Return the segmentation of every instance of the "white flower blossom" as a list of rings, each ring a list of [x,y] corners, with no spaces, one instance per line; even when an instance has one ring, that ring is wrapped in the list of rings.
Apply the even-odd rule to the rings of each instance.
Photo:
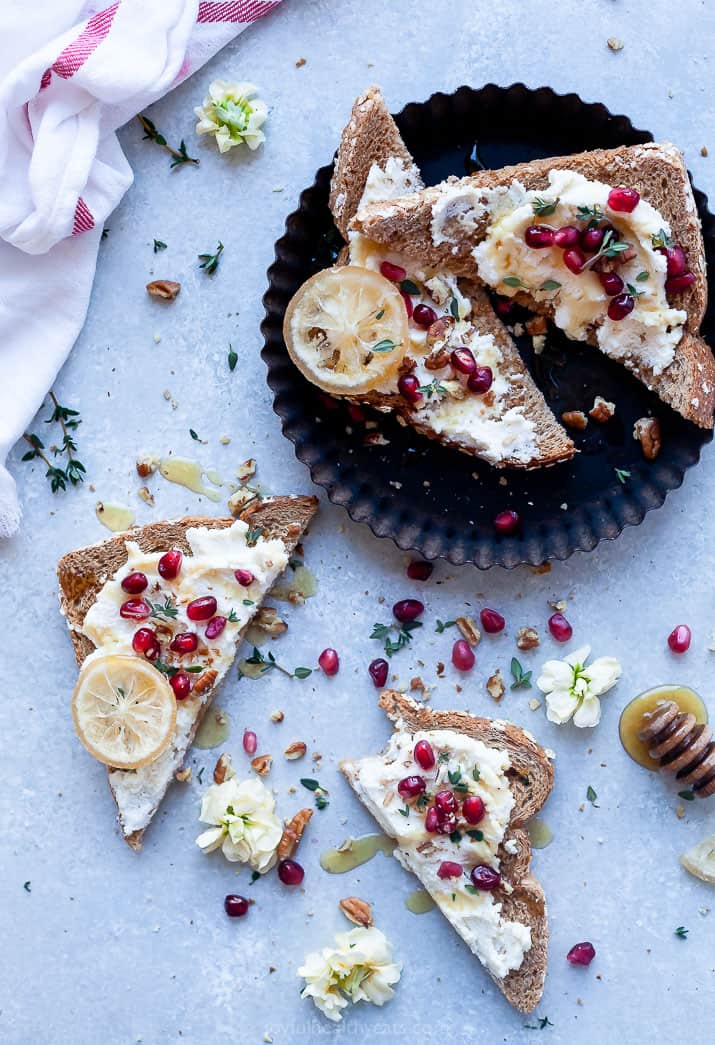
[[[562,660],[550,660],[544,664],[537,682],[538,688],[546,695],[547,717],[552,722],[563,724],[573,717],[574,724],[578,727],[594,727],[600,722],[600,702],[598,697],[612,688],[621,676],[621,664],[615,657],[600,657],[589,665],[585,664],[592,649],[587,645],[571,653]]]
[[[196,127],[197,134],[214,134],[220,153],[225,153],[232,148],[245,142],[251,150],[257,149],[261,143],[265,141],[265,134],[260,130],[268,115],[267,105],[261,100],[253,97],[257,92],[256,86],[248,82],[232,83],[218,80],[210,83],[208,95],[201,106],[195,108],[195,115],[199,118]]]
[[[365,928],[359,927],[349,932],[336,934],[336,945],[307,955],[297,974],[305,979],[306,985],[301,994],[302,998],[312,998],[316,1007],[335,1023],[342,1019],[342,1009],[349,1004],[364,1000],[380,1006],[391,999],[395,993],[391,985],[399,981],[402,968],[401,962],[394,962],[391,945],[382,932],[375,927]]]
[[[200,817],[201,822],[214,825],[195,840],[204,852],[210,852],[220,847],[228,861],[248,863],[257,872],[264,873],[272,867],[276,860],[276,848],[282,834],[282,824],[274,812],[275,804],[274,798],[259,779],[240,781],[235,776],[219,784],[212,785],[203,796]]]

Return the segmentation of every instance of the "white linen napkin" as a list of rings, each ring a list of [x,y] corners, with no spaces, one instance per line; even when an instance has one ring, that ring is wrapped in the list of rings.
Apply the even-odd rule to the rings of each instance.
[[[133,181],[132,171],[117,141],[115,130],[186,78],[251,23],[278,6],[281,0],[118,0],[112,3],[81,0],[42,0],[29,10],[26,0],[3,0],[0,15],[0,380],[0,537],[10,536],[19,527],[20,513],[15,483],[4,465],[8,453],[35,415],[79,333],[86,314],[103,224]]]

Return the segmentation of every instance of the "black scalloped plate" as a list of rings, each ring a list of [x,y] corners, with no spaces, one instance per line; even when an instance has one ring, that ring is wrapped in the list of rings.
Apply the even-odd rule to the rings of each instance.
[[[516,339],[523,356],[556,416],[566,409],[589,409],[596,393],[617,403],[616,416],[605,426],[590,424],[584,433],[572,433],[580,453],[571,462],[531,472],[499,471],[478,460],[425,439],[388,416],[351,411],[307,382],[289,360],[282,337],[283,314],[292,295],[313,272],[332,264],[342,243],[327,206],[332,166],[319,169],[313,186],[301,193],[299,209],[287,218],[285,234],[276,245],[265,304],[263,357],[283,431],[317,483],[357,521],[367,523],[378,537],[391,537],[400,548],[418,551],[428,559],[442,557],[457,565],[472,561],[479,567],[537,565],[551,558],[565,559],[577,549],[591,550],[602,540],[616,539],[625,526],[640,524],[647,511],[661,506],[668,492],[680,486],[686,470],[698,461],[701,449],[713,436],[679,417],[616,364],[589,347],[570,343],[552,327],[546,352],[535,358],[529,337]],[[467,171],[470,155],[492,169],[535,158],[653,140],[651,133],[634,128],[625,116],[612,116],[602,104],[586,104],[574,94],[560,96],[547,88],[532,90],[519,83],[505,89],[491,84],[479,90],[463,87],[450,95],[436,94],[424,103],[410,103],[395,119],[428,184]],[[646,462],[631,432],[635,419],[650,414],[660,419],[664,447],[655,462]],[[715,260],[715,220],[708,210],[706,197],[695,189],[710,272]],[[515,508],[522,520],[521,532],[505,538],[494,533],[492,519],[502,509]],[[715,339],[715,306],[710,305],[702,328],[706,340]],[[375,420],[387,444],[373,445]]]

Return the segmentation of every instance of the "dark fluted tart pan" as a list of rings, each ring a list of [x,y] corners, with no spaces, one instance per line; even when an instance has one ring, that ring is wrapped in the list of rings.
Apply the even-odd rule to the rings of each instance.
[[[316,483],[356,521],[366,523],[378,537],[390,537],[400,548],[459,564],[471,562],[482,568],[565,559],[578,549],[589,550],[641,522],[647,512],[662,505],[667,494],[681,485],[686,470],[698,461],[701,449],[713,435],[682,419],[621,368],[588,346],[574,344],[551,328],[544,353],[535,357],[529,337],[516,338],[526,363],[557,417],[566,409],[589,409],[596,394],[616,403],[616,416],[606,425],[591,423],[584,432],[570,432],[580,452],[571,462],[530,472],[496,470],[477,458],[451,451],[397,424],[393,417],[353,409],[324,395],[301,376],[288,357],[282,337],[283,313],[293,293],[313,272],[332,264],[342,243],[327,206],[332,165],[319,169],[313,185],[301,194],[299,206],[287,219],[285,233],[277,243],[265,298],[263,358],[283,431]],[[558,95],[548,88],[530,89],[520,83],[504,88],[491,84],[477,90],[467,87],[406,106],[395,119],[428,185],[454,174],[461,176],[479,164],[491,169],[535,158],[653,141],[652,134],[635,128],[625,116],[612,116],[603,105],[585,103],[574,94]],[[647,462],[632,435],[634,421],[650,413],[659,419],[663,436],[661,453],[654,462]],[[701,192],[694,192],[703,228],[709,275],[715,262],[715,221]],[[496,535],[492,518],[505,508],[516,509],[522,520],[520,531],[511,536]],[[704,338],[715,345],[715,306],[710,304],[703,327]]]

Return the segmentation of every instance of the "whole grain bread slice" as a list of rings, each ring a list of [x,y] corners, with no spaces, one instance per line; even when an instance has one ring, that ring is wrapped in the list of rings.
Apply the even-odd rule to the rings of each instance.
[[[542,808],[553,786],[553,768],[544,751],[527,732],[512,724],[478,717],[459,711],[439,711],[420,705],[404,694],[386,689],[381,695],[378,702],[396,729],[412,732],[439,729],[456,731],[479,740],[488,746],[508,751],[512,763],[507,775],[515,802],[510,823],[498,853],[503,885],[493,894],[501,904],[504,917],[527,925],[531,931],[532,946],[525,954],[521,966],[502,979],[492,977],[509,1002],[521,1012],[531,1012],[542,997],[547,965],[548,929],[546,900],[542,886],[530,873],[531,845],[523,825]],[[385,830],[386,824],[379,808],[373,806],[361,787],[359,761],[347,760],[340,763],[340,768],[359,797]],[[414,871],[403,858],[402,865]]]
[[[482,191],[509,185],[516,180],[530,190],[547,188],[550,169],[574,170],[589,179],[612,185],[627,184],[635,189],[669,221],[673,238],[685,248],[696,282],[673,300],[675,306],[688,312],[685,328],[673,361],[660,375],[633,359],[623,363],[645,384],[683,416],[704,428],[712,428],[715,403],[715,364],[711,350],[698,334],[707,304],[706,266],[702,234],[687,169],[681,152],[674,145],[664,142],[584,152],[567,156],[537,160],[492,171],[482,171],[461,180],[455,178],[412,195],[381,202],[372,202],[361,208],[350,226],[369,238],[428,263],[467,277],[478,276],[472,250],[484,238],[490,221],[488,212],[472,211],[471,227],[467,233],[462,218],[470,200],[478,204]],[[465,191],[464,209],[456,208],[452,236],[435,245],[432,233],[433,208],[455,185]],[[521,291],[515,300],[552,319],[553,306]],[[449,219],[442,231],[450,235]],[[588,340],[595,344],[595,333]]]
[[[69,552],[59,560],[57,571],[59,586],[60,609],[67,621],[78,667],[95,649],[94,643],[80,631],[86,614],[97,598],[103,586],[127,560],[126,541],[135,541],[144,552],[151,553],[177,548],[185,555],[192,555],[186,532],[192,528],[225,529],[237,521],[233,518],[213,518],[191,516],[172,521],[162,521],[131,529],[101,542]],[[253,529],[260,528],[262,537],[281,539],[289,556],[301,538],[317,509],[317,498],[310,496],[282,496],[253,502],[242,511],[239,518]],[[218,687],[212,683],[207,671],[209,684],[202,693],[203,702],[186,744],[176,751],[176,769],[180,766],[211,703]],[[113,780],[122,771],[109,769],[108,773],[111,792],[117,806],[123,836],[128,845],[137,851],[141,848],[145,827],[139,830],[125,830]],[[250,619],[238,635],[237,648],[249,623]],[[149,815],[150,820],[156,812],[158,801]],[[253,616],[259,610],[259,603],[252,610]],[[163,791],[168,789],[170,776]]]

